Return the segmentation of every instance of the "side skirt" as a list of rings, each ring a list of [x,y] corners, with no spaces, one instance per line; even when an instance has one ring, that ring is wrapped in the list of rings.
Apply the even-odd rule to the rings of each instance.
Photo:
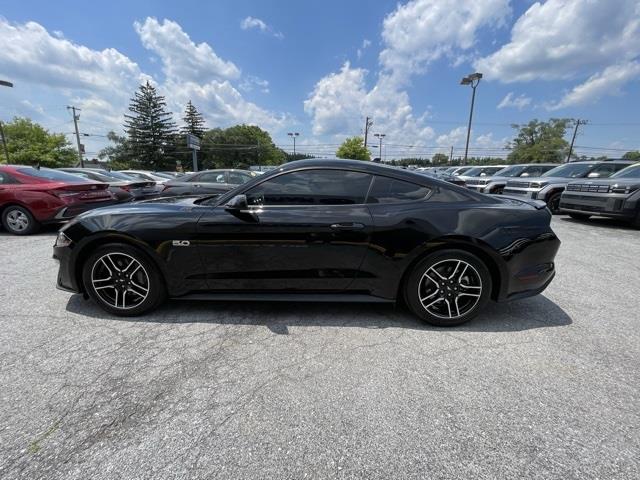
[[[394,303],[395,299],[389,299],[363,294],[308,294],[286,293],[194,293],[178,297],[171,297],[175,300],[194,300],[217,301],[265,301],[288,302],[334,302],[357,303]]]

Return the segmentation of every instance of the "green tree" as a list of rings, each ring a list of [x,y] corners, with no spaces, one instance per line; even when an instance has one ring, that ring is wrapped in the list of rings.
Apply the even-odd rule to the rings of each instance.
[[[98,158],[102,160],[107,160],[112,168],[116,170],[123,169],[127,169],[140,167],[140,165],[131,155],[129,142],[125,136],[118,135],[113,130],[107,133],[107,138],[112,143],[98,152]]]
[[[205,168],[245,168],[251,165],[278,165],[286,161],[286,154],[280,149],[275,146],[269,133],[257,126],[241,124],[224,129],[217,128],[206,131],[202,140],[200,156],[203,160]]]
[[[566,159],[569,145],[565,138],[567,128],[572,121],[569,119],[558,119],[552,118],[548,122],[540,121],[535,119],[524,125],[512,125],[518,132],[516,136],[507,146],[511,151],[508,157],[509,163],[529,163],[560,162]]]
[[[205,121],[203,116],[189,100],[184,112],[183,120],[185,124],[180,130],[180,134],[191,134],[197,136],[198,138],[202,138],[205,132]]]
[[[15,164],[34,165],[39,164],[44,167],[59,167],[75,165],[78,160],[77,151],[73,149],[64,134],[51,133],[40,125],[27,118],[15,117],[11,122],[4,124],[4,130],[10,162]],[[4,160],[4,154],[1,159]]]
[[[449,163],[449,159],[448,155],[441,153],[437,153],[433,155],[432,160],[432,164],[435,165],[444,165],[448,163]]]
[[[337,158],[360,160],[371,160],[371,156],[369,150],[364,145],[362,137],[357,136],[348,138],[341,144],[336,153]]]
[[[172,113],[166,110],[166,103],[164,97],[158,94],[155,88],[147,81],[134,94],[129,107],[130,114],[125,114],[125,122],[124,126],[128,137],[129,153],[143,168],[156,169],[174,169],[176,160],[173,156],[176,147],[175,142],[176,126],[172,119]]]
[[[640,161],[640,151],[636,150],[634,151],[629,151],[625,153],[622,157],[623,159]]]

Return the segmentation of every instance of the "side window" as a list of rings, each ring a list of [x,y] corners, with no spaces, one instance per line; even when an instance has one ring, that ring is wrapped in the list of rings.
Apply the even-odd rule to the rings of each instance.
[[[210,172],[208,173],[204,173],[192,181],[207,183],[226,183],[225,174],[224,172]]]
[[[614,172],[614,173],[619,171],[631,165],[629,164],[613,164]]]
[[[537,166],[531,166],[526,168],[524,173],[520,176],[538,177],[541,176],[544,171],[546,171],[543,167]]]
[[[14,178],[7,174],[2,172],[0,172],[0,184],[13,184],[20,183],[14,179]]]
[[[241,184],[248,182],[252,177],[250,175],[240,172],[229,172],[229,183],[238,185]]]
[[[588,174],[588,178],[604,178],[608,177],[613,174],[616,170],[616,165],[612,164],[601,164],[595,168]]]
[[[424,199],[431,190],[427,187],[403,181],[381,176],[375,176],[374,182],[368,196],[367,203],[394,203],[414,201]]]
[[[250,189],[246,194],[249,205],[340,205],[363,204],[371,181],[371,175],[365,173],[342,170],[317,169],[294,172],[278,176],[261,183]]]

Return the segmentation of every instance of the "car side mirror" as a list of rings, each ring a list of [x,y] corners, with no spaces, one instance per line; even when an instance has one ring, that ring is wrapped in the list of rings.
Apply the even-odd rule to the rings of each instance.
[[[239,211],[248,209],[248,204],[246,195],[243,194],[239,194],[230,199],[224,207],[228,210]]]

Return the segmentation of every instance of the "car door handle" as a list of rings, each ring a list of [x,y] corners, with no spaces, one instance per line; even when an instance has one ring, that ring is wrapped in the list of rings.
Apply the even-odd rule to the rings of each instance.
[[[337,224],[332,224],[331,223],[330,228],[334,230],[357,230],[364,229],[365,225],[361,223],[335,223]]]

